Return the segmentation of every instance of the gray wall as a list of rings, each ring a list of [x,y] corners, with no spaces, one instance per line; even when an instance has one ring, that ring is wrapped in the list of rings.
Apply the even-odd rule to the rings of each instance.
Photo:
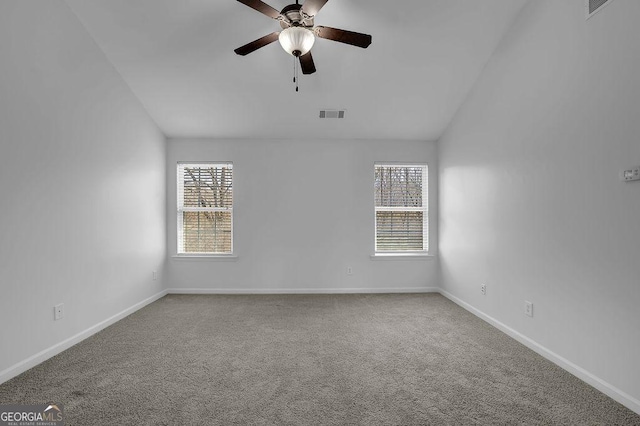
[[[431,247],[437,247],[437,168],[435,143],[420,141],[357,141],[351,140],[321,141],[289,140],[226,140],[186,139],[169,141],[167,160],[167,217],[168,253],[167,287],[217,292],[280,292],[379,291],[415,291],[437,286],[437,260],[370,260],[374,250],[374,209],[373,189],[374,161],[428,162],[431,182],[430,207],[432,227]],[[178,161],[233,161],[234,167],[234,250],[238,257],[234,262],[175,258],[176,248],[176,165]],[[353,267],[353,275],[346,275],[347,266]]]
[[[139,103],[63,1],[56,0],[35,2],[3,0],[0,4],[0,195],[3,204],[0,213],[0,343],[0,382],[19,371],[15,366],[161,291],[162,281],[152,281],[152,270],[162,272],[165,256],[165,140]],[[65,319],[53,322],[53,305],[65,304]]]
[[[621,169],[640,164],[640,26],[640,1],[616,0],[586,22],[583,1],[530,0],[491,59],[471,95],[440,142],[440,246],[443,289],[555,354],[560,362],[582,369],[602,386],[612,386],[636,411],[640,410],[640,278],[639,246],[640,182],[622,183],[617,176]],[[524,300],[534,302],[534,318],[524,316]],[[488,284],[487,296],[481,296],[480,284]]]

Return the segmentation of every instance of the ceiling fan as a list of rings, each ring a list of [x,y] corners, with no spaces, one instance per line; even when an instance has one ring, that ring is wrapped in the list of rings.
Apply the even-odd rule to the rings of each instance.
[[[260,12],[269,17],[278,21],[283,31],[277,31],[260,38],[234,50],[239,55],[246,55],[273,42],[278,40],[286,52],[299,59],[303,74],[311,74],[317,71],[311,54],[311,49],[317,37],[366,48],[372,43],[371,35],[322,26],[314,26],[314,17],[329,0],[305,0],[301,6],[297,0],[295,4],[288,5],[279,11],[259,0],[237,0],[240,2]]]

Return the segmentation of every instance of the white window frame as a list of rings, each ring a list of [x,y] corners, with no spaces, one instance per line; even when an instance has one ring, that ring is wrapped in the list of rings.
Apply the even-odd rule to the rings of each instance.
[[[196,167],[226,166],[232,170],[232,189],[235,193],[234,182],[235,178],[233,175],[233,163],[228,161],[204,162],[200,161],[186,161],[182,162],[178,162],[176,170],[177,182],[177,234],[176,248],[178,257],[206,257],[235,258],[234,251],[234,223],[233,206],[234,202],[232,198],[231,207],[185,207],[183,194],[184,182],[183,170],[185,166]],[[183,230],[184,223],[183,212],[229,212],[231,219],[231,252],[184,252],[184,235]]]
[[[422,167],[422,207],[390,207],[376,206],[375,197],[375,187],[374,190],[374,255],[371,257],[396,256],[405,256],[409,257],[416,256],[429,256],[429,216],[428,212],[429,202],[429,194],[428,163],[404,163],[382,162],[374,162],[374,186],[375,184],[375,171],[376,167],[393,167],[397,168],[408,167]],[[378,250],[377,213],[381,211],[423,212],[423,250]]]

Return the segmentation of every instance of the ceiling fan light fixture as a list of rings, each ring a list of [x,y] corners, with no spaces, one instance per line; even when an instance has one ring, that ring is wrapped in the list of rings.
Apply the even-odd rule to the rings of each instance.
[[[292,26],[281,31],[279,35],[279,41],[284,50],[288,53],[294,56],[300,56],[304,55],[310,51],[315,41],[314,33],[308,29],[300,26]]]

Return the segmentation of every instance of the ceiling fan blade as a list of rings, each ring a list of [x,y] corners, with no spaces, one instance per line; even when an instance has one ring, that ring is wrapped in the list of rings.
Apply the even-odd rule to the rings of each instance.
[[[259,0],[237,0],[241,3],[258,11],[271,18],[276,19],[280,16],[280,12],[272,7],[263,2]]]
[[[313,16],[315,16],[322,7],[326,4],[328,0],[305,0],[302,6],[301,10],[308,15]]]
[[[354,32],[334,28],[321,26],[317,26],[315,29],[315,33],[318,37],[335,41],[352,45],[363,48],[367,48],[372,42],[372,36],[370,35]]]
[[[277,40],[280,32],[274,32],[251,42],[234,50],[234,52],[238,54],[243,56],[248,54],[273,42]]]
[[[311,74],[316,72],[316,70],[314,62],[311,54],[311,50],[307,53],[299,57],[301,68],[303,74]]]

